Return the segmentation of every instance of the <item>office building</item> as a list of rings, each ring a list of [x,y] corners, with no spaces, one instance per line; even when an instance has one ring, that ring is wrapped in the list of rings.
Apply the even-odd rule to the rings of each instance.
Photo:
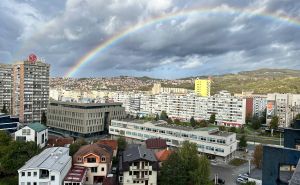
[[[125,150],[120,158],[119,167],[119,183],[122,185],[133,185],[137,184],[142,185],[157,185],[158,167],[158,162],[153,151],[147,149],[142,146],[134,145],[129,145],[127,149]]]
[[[0,112],[0,131],[6,131],[10,133],[12,133],[18,130],[19,124],[19,119],[17,117],[13,117],[9,115],[1,114]]]
[[[104,145],[97,143],[93,143],[95,144],[86,145],[81,147],[73,156],[73,164],[76,166],[80,166],[88,168],[86,177],[86,181],[85,184],[87,185],[91,185],[101,183],[103,183],[104,178],[106,177],[111,168],[112,163],[113,151],[108,145]]]
[[[18,115],[21,123],[27,124],[33,122],[40,122],[42,113],[47,111],[47,107],[49,100],[49,71],[50,65],[45,63],[40,60],[35,60],[29,59],[13,65],[13,94],[12,98],[13,110],[13,115]]]
[[[219,131],[218,127],[210,127],[194,129],[191,127],[185,127],[167,124],[166,122],[161,120],[156,122],[145,122],[141,120],[112,120],[111,124],[109,128],[109,132],[111,135],[122,136],[139,140],[146,140],[150,138],[161,138],[166,140],[168,146],[179,147],[183,141],[189,141],[197,144],[199,153],[201,153],[217,157],[221,160],[226,161],[230,160],[237,148],[236,133],[225,132]]]
[[[8,114],[11,114],[12,112],[12,85],[13,79],[12,77],[13,69],[12,65],[6,64],[0,64],[0,110],[2,110],[5,105]]]
[[[121,103],[79,103],[71,102],[51,101],[48,106],[47,119],[47,126],[51,127],[51,130],[59,132],[63,134],[78,137],[89,137],[97,135],[108,132],[108,126],[111,119],[123,119],[126,115],[124,108]]]
[[[196,95],[206,97],[210,96],[211,82],[211,80],[209,79],[196,79],[195,82],[195,94],[198,94]]]
[[[38,185],[42,184],[53,185],[59,185],[63,184],[63,181],[70,169],[72,164],[72,159],[69,155],[69,148],[61,147],[51,147],[53,148],[48,148],[44,150],[39,154],[35,156],[25,163],[25,165],[18,170],[19,178],[19,185]]]
[[[39,123],[31,123],[26,126],[15,132],[15,140],[19,141],[23,141],[27,142],[32,141],[34,142],[41,148],[45,147],[48,140],[48,128],[45,126]]]

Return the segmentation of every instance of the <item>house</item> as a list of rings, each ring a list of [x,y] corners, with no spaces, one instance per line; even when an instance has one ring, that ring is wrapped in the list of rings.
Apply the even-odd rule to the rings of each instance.
[[[15,140],[20,141],[24,141],[28,142],[29,141],[33,141],[41,148],[45,147],[48,140],[48,131],[47,127],[40,123],[32,123],[15,132]]]
[[[96,143],[92,144],[83,146],[74,154],[73,159],[73,164],[76,166],[82,166],[88,168],[87,173],[86,180],[85,184],[89,185],[90,184],[102,183],[104,179],[107,175],[110,170],[112,162],[113,151],[109,146],[100,144],[99,143]]]
[[[70,169],[72,164],[72,159],[69,155],[69,148],[61,147],[51,147],[53,148],[48,148],[44,150],[38,155],[35,156],[25,163],[25,165],[18,170],[19,178],[19,185],[38,185],[42,184],[53,185],[61,185],[66,175]]]
[[[113,156],[116,156],[117,155],[118,145],[117,141],[115,140],[100,140],[96,142],[99,144],[106,145],[108,145],[113,151]]]
[[[0,130],[9,131],[7,132],[12,133],[16,131],[17,131],[17,130],[19,126],[19,118],[10,116],[11,115],[7,115],[0,113]]]
[[[73,166],[64,179],[64,181],[63,185],[84,185],[86,180],[87,170],[87,168],[79,166]]]
[[[157,152],[163,150],[167,148],[167,144],[165,139],[157,138],[149,138],[151,139],[147,139],[145,142],[146,144],[146,148],[149,149],[154,150],[152,151]]]
[[[137,145],[129,145],[127,149],[124,151],[119,160],[119,183],[122,185],[157,185],[158,162],[155,156],[153,151],[145,148],[145,147]]]

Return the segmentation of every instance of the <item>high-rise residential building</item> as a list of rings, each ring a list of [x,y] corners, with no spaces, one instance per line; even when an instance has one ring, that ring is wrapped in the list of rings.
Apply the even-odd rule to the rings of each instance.
[[[51,127],[55,131],[68,135],[71,135],[77,137],[88,137],[95,136],[107,131],[111,119],[121,119],[126,117],[125,110],[121,103],[81,103],[71,102],[51,101],[48,106],[47,117],[47,126]]]
[[[210,96],[211,80],[209,79],[196,79],[195,82],[195,92],[198,96],[202,96],[205,97]]]
[[[40,60],[34,60],[30,58],[29,59],[18,63],[13,65],[13,94],[12,98],[13,110],[13,115],[18,115],[21,123],[40,122],[42,113],[47,111],[47,107],[49,100],[49,71],[50,65],[45,63]]]
[[[4,106],[5,104],[6,109],[8,112],[10,114],[12,110],[11,106],[12,106],[11,102],[12,98],[12,75],[13,69],[12,65],[6,64],[0,64],[0,108],[1,110]]]

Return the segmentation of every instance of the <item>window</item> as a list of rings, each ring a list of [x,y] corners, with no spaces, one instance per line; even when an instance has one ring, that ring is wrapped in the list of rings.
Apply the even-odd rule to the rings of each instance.
[[[31,172],[29,172],[28,171],[27,176],[31,176]]]
[[[25,176],[25,172],[22,172],[22,176]]]
[[[104,167],[103,168],[102,166],[101,171],[104,171]]]
[[[106,161],[106,159],[103,155],[103,157],[101,157],[101,161],[104,162]]]
[[[55,176],[51,176],[51,181],[55,181]]]
[[[31,183],[29,182],[27,182],[27,185],[31,185]]]
[[[88,177],[86,177],[86,181],[88,181]]]
[[[97,167],[91,167],[91,172],[93,173],[97,173]]]
[[[87,162],[90,163],[95,163],[96,162],[96,158],[87,158]]]
[[[37,182],[33,182],[33,185],[37,185]]]
[[[132,175],[132,171],[129,171],[129,175]]]
[[[77,160],[79,161],[77,162],[79,162],[83,161],[82,160],[81,156],[80,158],[79,156]]]
[[[37,176],[37,172],[35,172],[34,171],[33,176]]]
[[[152,171],[149,171],[149,175],[152,175]]]

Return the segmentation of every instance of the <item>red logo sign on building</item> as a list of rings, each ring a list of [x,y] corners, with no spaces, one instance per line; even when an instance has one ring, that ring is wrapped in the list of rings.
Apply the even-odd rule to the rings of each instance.
[[[28,61],[31,63],[35,63],[37,60],[37,56],[34,54],[30,54],[28,58]]]

